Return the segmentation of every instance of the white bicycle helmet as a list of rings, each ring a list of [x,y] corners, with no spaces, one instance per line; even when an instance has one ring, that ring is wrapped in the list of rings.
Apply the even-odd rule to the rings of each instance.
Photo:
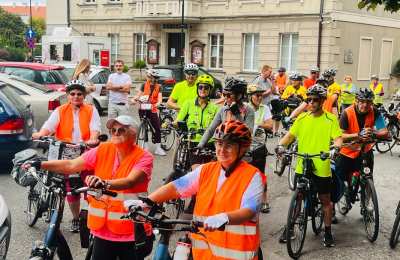
[[[147,69],[146,71],[146,75],[149,76],[156,78],[159,78],[160,77],[159,74],[158,70],[152,69]]]
[[[185,72],[191,71],[198,72],[199,68],[196,64],[190,63],[188,64],[186,64],[184,68],[184,72],[187,73]]]
[[[320,72],[320,71],[319,67],[315,66],[312,66],[310,69],[311,72]]]
[[[82,81],[78,80],[73,80],[69,82],[68,82],[65,87],[66,87],[66,92],[68,93],[73,90],[77,90],[81,91],[85,93],[86,91],[85,85]]]

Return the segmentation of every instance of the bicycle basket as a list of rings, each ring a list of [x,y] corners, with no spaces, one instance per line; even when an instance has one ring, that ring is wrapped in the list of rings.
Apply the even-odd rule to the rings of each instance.
[[[80,146],[78,145],[66,145],[60,142],[53,142],[49,145],[48,156],[48,160],[65,160],[74,159],[80,156],[83,152]]]

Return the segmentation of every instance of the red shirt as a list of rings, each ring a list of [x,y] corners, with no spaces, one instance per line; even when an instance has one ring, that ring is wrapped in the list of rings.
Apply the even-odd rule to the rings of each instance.
[[[316,81],[316,78],[315,80],[310,78],[308,78],[304,80],[303,86],[307,89],[314,85],[315,85]]]

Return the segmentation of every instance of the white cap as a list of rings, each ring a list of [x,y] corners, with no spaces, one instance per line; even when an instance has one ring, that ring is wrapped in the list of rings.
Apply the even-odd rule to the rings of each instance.
[[[136,130],[139,128],[139,124],[130,116],[125,115],[121,115],[114,119],[109,119],[106,124],[106,127],[109,129],[111,129],[112,125],[116,122],[117,122],[122,125],[132,127]]]

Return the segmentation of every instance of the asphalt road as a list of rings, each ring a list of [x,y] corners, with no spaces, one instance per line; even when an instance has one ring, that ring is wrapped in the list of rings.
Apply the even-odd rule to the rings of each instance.
[[[347,216],[343,217],[338,212],[339,224],[332,227],[336,242],[336,248],[324,248],[321,243],[322,235],[316,237],[312,232],[310,225],[307,234],[301,259],[400,259],[400,249],[392,250],[389,246],[389,239],[392,226],[395,217],[394,212],[400,197],[399,180],[399,159],[400,149],[396,146],[393,156],[389,154],[375,154],[375,183],[378,196],[380,212],[380,229],[379,236],[376,242],[372,244],[366,238],[358,204],[354,206]],[[262,242],[262,247],[264,254],[264,259],[290,259],[287,254],[286,246],[277,242],[283,226],[286,221],[288,207],[291,193],[288,189],[286,173],[281,178],[273,174],[273,170],[275,161],[274,157],[269,157],[266,170],[268,174],[270,204],[272,208],[270,213],[260,215]],[[13,182],[7,170],[3,169],[0,172],[0,193],[4,196],[12,215],[12,238],[8,259],[15,260],[27,259],[34,241],[42,239],[46,226],[43,220],[39,220],[35,227],[29,228],[24,222],[24,210],[26,202],[26,190]],[[155,156],[154,167],[151,185],[151,191],[160,186],[163,178],[171,171],[172,152],[169,152],[168,156],[164,157]],[[85,251],[80,248],[79,235],[70,233],[68,230],[71,214],[66,206],[62,230],[72,250],[75,259],[84,259]],[[268,145],[272,149],[276,145],[277,139],[270,139]]]

